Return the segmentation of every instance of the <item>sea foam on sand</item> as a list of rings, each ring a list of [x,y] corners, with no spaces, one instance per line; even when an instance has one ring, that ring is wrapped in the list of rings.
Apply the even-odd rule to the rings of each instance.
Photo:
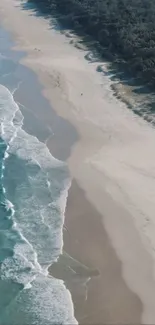
[[[22,62],[32,68],[38,75],[44,87],[44,94],[49,99],[57,113],[71,121],[79,132],[80,140],[73,150],[68,162],[71,174],[85,191],[88,198],[103,216],[103,223],[122,263],[123,275],[127,283],[141,299],[144,306],[143,323],[155,323],[155,317],[154,251],[155,247],[154,213],[155,209],[155,131],[153,127],[138,117],[114,96],[110,88],[111,84],[109,77],[96,71],[99,63],[89,61],[85,59],[86,52],[76,48],[70,43],[70,38],[67,38],[59,32],[49,27],[49,22],[41,17],[33,17],[33,10],[21,10],[21,2],[14,0],[1,0],[0,7],[2,11],[4,26],[15,33],[20,48],[29,54]],[[36,47],[41,51],[35,51]]]

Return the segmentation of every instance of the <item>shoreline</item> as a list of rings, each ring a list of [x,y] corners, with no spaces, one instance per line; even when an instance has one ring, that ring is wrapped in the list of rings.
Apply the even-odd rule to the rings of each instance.
[[[140,300],[127,286],[122,276],[122,264],[112,246],[108,235],[102,224],[102,217],[91,204],[87,199],[84,192],[79,186],[75,180],[73,180],[69,193],[67,202],[64,233],[63,235],[64,241],[64,253],[66,252],[75,259],[80,262],[88,268],[86,272],[82,267],[79,274],[79,267],[73,268],[76,273],[70,273],[70,264],[62,261],[60,257],[57,263],[50,266],[50,273],[56,277],[60,273],[61,277],[65,282],[65,284],[71,293],[74,304],[75,316],[80,325],[87,324],[114,324],[118,319],[120,324],[141,324],[142,304]],[[64,272],[59,271],[61,266],[67,265]],[[78,210],[74,211],[80,204],[83,207]]]
[[[100,121],[105,129],[104,131],[96,118],[99,113],[98,107],[94,112],[90,104],[90,114],[87,116],[88,104],[85,110],[84,107],[87,103],[88,94],[92,93],[92,107],[96,100],[96,93],[100,99],[101,92],[97,89],[101,87],[101,78],[96,77],[96,85],[92,87],[92,78],[95,76],[90,66],[90,83],[82,69],[86,65],[80,66],[79,60],[83,60],[83,56],[82,52],[78,52],[79,57],[76,58],[77,49],[71,50],[75,56],[72,60],[64,61],[67,65],[67,71],[63,70],[63,59],[58,60],[56,56],[59,45],[60,38],[66,52],[64,36],[60,34],[58,42],[55,38],[55,42],[56,51],[52,60],[54,60],[54,66],[51,65],[49,52],[53,49],[48,46],[50,38],[49,31],[45,32],[49,23],[43,19],[30,16],[26,13],[22,13],[19,8],[15,8],[12,3],[8,9],[9,0],[6,5],[4,0],[1,6],[14,14],[17,19],[16,23],[7,20],[5,14],[4,25],[11,30],[11,23],[14,32],[16,35],[15,39],[19,41],[19,47],[28,53],[28,56],[22,60],[23,64],[27,65],[35,71],[44,87],[43,93],[51,102],[59,115],[68,119],[77,129],[80,136],[79,142],[73,147],[71,155],[68,161],[69,167],[72,177],[76,179],[85,192],[86,196],[96,209],[101,213],[103,226],[108,233],[110,241],[116,252],[122,264],[121,272],[128,287],[140,297],[144,308],[143,313],[143,323],[153,323],[155,319],[154,310],[154,305],[151,305],[154,295],[153,267],[154,263],[151,256],[147,251],[140,235],[138,232],[131,215],[134,210],[127,211],[129,207],[122,207],[122,197],[115,183],[115,178],[108,165],[109,161],[107,147],[115,143],[115,134],[111,136],[111,126],[117,130],[117,116],[115,123],[111,120],[106,111],[104,113],[104,118]],[[136,136],[136,126],[143,128],[144,134],[142,141],[146,135],[151,137],[151,133],[148,129],[144,122],[132,117],[131,112],[123,112],[124,107],[122,104],[121,109],[121,113],[126,114],[133,123],[134,128],[128,126],[129,135],[125,131],[125,127],[122,122],[124,134],[122,141],[129,143],[129,137],[132,130]],[[29,29],[21,35],[17,28],[20,19],[30,23],[36,21],[36,28],[31,38]],[[35,42],[39,44],[42,49],[38,52],[34,51],[35,45],[32,41],[33,37],[39,35]],[[109,85],[103,84],[106,88],[107,99],[112,101],[113,95],[109,95]],[[102,174],[102,165],[99,160],[100,154],[105,166]],[[42,32],[45,37],[40,44],[40,34],[38,30]],[[78,95],[72,87],[78,84]],[[111,124],[107,127],[104,123],[105,118]],[[81,99],[81,92],[84,87],[86,92]],[[74,65],[79,63],[79,71],[76,71]],[[85,79],[78,83],[81,73]],[[96,158],[97,158],[98,168],[94,168]],[[121,148],[117,147],[118,153],[122,155]],[[116,157],[116,168],[117,164],[118,155],[114,150]],[[85,87],[86,80],[88,83],[88,91]],[[110,164],[114,157],[113,154],[110,158]],[[88,164],[92,156],[95,158]],[[137,136],[143,136],[140,132]],[[79,103],[76,108],[75,102]],[[117,215],[116,221],[113,216]],[[140,261],[136,260],[139,255]],[[121,171],[117,168],[115,172]],[[127,299],[125,304],[129,305]],[[76,164],[80,156],[80,161]],[[48,63],[45,61],[48,57]],[[69,71],[73,68],[73,72]],[[130,313],[134,316],[130,309]],[[102,147],[104,151],[101,152]]]

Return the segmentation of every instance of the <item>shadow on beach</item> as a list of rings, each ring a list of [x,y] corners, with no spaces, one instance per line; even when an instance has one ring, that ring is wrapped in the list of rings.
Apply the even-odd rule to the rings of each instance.
[[[102,49],[98,41],[93,40],[90,36],[83,34],[82,28],[79,25],[75,30],[71,25],[64,15],[58,13],[55,7],[50,7],[50,15],[49,12],[49,6],[46,7],[44,3],[36,3],[32,0],[22,3],[22,9],[30,12],[29,15],[34,15],[38,17],[42,17],[48,20],[50,24],[50,29],[53,29],[62,33],[69,39],[69,43],[71,44],[80,50],[86,51],[85,58],[90,64],[97,63],[96,71],[102,73],[103,75],[108,77],[111,82],[111,89],[114,95],[136,114],[141,117],[145,120],[153,125],[155,124],[155,94],[152,88],[147,84],[140,78],[134,78],[130,72],[130,68],[125,61],[120,60],[113,55],[112,53],[110,54],[106,47]],[[100,54],[104,52],[104,56]]]

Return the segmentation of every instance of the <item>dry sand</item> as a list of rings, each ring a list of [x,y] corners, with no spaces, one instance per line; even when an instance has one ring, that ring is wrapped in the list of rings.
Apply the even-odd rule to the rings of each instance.
[[[99,269],[101,275],[93,278],[89,283],[89,295],[84,313],[88,315],[88,322],[113,323],[138,323],[141,319],[142,323],[155,324],[155,289],[154,272],[155,250],[155,156],[155,131],[151,126],[128,110],[125,105],[115,98],[110,88],[111,82],[104,74],[96,72],[98,62],[91,62],[85,59],[87,52],[74,47],[69,38],[57,31],[42,17],[35,17],[32,10],[22,10],[21,1],[11,0],[0,0],[0,15],[5,28],[11,31],[17,43],[17,48],[24,51],[28,54],[21,62],[35,71],[44,87],[44,94],[49,100],[58,115],[65,117],[75,126],[78,131],[80,140],[73,149],[68,162],[71,174],[82,190],[77,185],[73,185],[70,192],[66,217],[66,222],[71,234],[81,243],[77,250],[75,243],[69,244],[69,239],[64,240],[66,249],[90,267]],[[102,318],[91,318],[92,309],[95,308],[92,297],[100,307]]]

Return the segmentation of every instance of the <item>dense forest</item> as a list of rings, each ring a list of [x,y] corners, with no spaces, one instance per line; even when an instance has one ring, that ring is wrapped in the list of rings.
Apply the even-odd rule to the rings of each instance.
[[[84,35],[89,35],[94,41],[95,46],[102,56],[106,56],[105,55],[115,62],[121,61],[132,74],[150,84],[155,86],[155,1],[151,0],[69,0],[28,0],[28,2],[35,2],[36,6],[44,13],[53,15],[57,15],[60,23],[71,28],[80,33],[83,32]]]

